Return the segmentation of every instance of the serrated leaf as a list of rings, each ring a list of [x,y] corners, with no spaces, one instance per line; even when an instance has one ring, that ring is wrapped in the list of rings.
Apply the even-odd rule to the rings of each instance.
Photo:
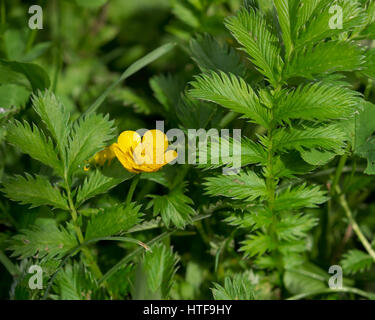
[[[16,235],[12,239],[11,245],[9,249],[13,251],[13,256],[17,256],[24,258],[32,257],[37,255],[40,259],[44,258],[49,259],[56,258],[60,259],[72,249],[78,245],[77,240],[71,226],[66,229],[62,227],[58,227],[56,223],[53,219],[44,219],[38,220],[37,224],[28,229],[22,230],[20,234]]]
[[[18,121],[13,121],[15,122],[9,124],[7,128],[7,140],[13,145],[19,148],[22,152],[27,154],[46,165],[51,167],[61,176],[63,176],[63,170],[62,165],[56,154],[55,148],[51,140],[45,136],[43,132],[34,124],[32,128],[26,121],[22,123]]]
[[[65,300],[91,300],[96,298],[94,293],[98,287],[96,282],[90,272],[82,264],[76,263],[72,264],[67,264],[64,269],[60,271],[57,275],[53,286],[54,290],[58,295],[58,299]]]
[[[363,68],[364,60],[364,56],[361,48],[360,47],[349,42],[331,41],[318,43],[315,47],[311,46],[306,49],[294,52],[292,60],[287,66],[283,74],[283,79],[288,79],[292,77],[303,77],[312,79],[317,75],[339,72],[359,70]]]
[[[64,157],[65,155],[65,150],[67,143],[67,138],[69,133],[70,127],[69,121],[70,115],[64,106],[51,91],[45,91],[44,92],[40,92],[36,95],[33,96],[33,107],[39,116],[46,126],[52,136],[55,140],[56,144],[61,156]]]
[[[275,244],[270,235],[265,234],[260,232],[257,232],[257,233],[249,235],[246,240],[242,241],[240,251],[244,252],[246,257],[250,257],[258,255],[262,255],[267,252],[275,248]]]
[[[251,164],[266,163],[267,159],[267,153],[261,145],[247,138],[242,138],[241,142],[234,142],[233,139],[220,138],[216,139],[211,139],[207,146],[207,163],[205,164],[198,162],[198,168],[210,169],[217,168],[224,166],[231,166],[238,163],[243,167]],[[233,146],[237,143],[239,144],[240,148],[236,148]]]
[[[317,2],[312,0],[311,0],[309,1],[305,1],[301,4],[300,8],[307,4],[307,2],[312,2],[313,10],[308,21],[304,24],[303,28],[299,30],[299,34],[297,42],[297,46],[303,46],[309,43],[318,42],[327,38],[333,38],[343,32],[348,32],[362,25],[366,22],[366,16],[359,2],[355,0],[348,1],[346,0],[338,0],[334,3],[330,0],[322,0]],[[330,27],[330,21],[335,18],[336,10],[330,11],[331,8],[335,10],[334,5],[340,6],[338,7],[342,9],[342,17],[343,21],[342,29]]]
[[[192,223],[192,216],[196,215],[195,210],[191,206],[193,203],[193,201],[183,193],[183,189],[179,188],[171,191],[169,194],[162,196],[152,196],[153,212],[154,216],[160,214],[164,223],[168,229],[171,223],[177,227],[182,229],[188,224]]]
[[[352,249],[347,252],[343,257],[343,258],[340,263],[342,266],[343,270],[345,274],[353,274],[366,271],[367,270],[369,270],[372,265],[374,261],[372,257],[366,253],[356,249]]]
[[[85,179],[84,183],[80,186],[77,192],[76,203],[76,207],[79,207],[82,203],[95,196],[100,194],[105,193],[124,181],[132,177],[134,175],[127,171],[122,168],[121,172],[120,172],[115,176],[107,174],[105,172],[109,170],[97,170]]]
[[[96,114],[91,114],[91,115],[83,117],[74,124],[72,130],[69,140],[69,145],[67,155],[67,162],[70,174],[72,174],[78,170],[83,164],[85,160],[87,160],[97,152],[104,148],[107,142],[112,138],[113,128],[113,121],[109,121],[108,114],[106,117]]]
[[[279,82],[279,76],[283,63],[283,62],[280,56],[280,48],[278,45],[279,41],[267,23],[265,18],[261,15],[260,11],[249,8],[249,10],[242,9],[233,17],[227,18],[226,22],[226,26],[239,43],[243,46],[245,51],[250,55],[250,59],[267,78],[274,87]]]
[[[306,86],[300,85],[296,90],[290,91],[283,90],[276,98],[275,105],[274,118],[278,121],[287,121],[291,119],[314,120],[344,119],[353,116],[355,109],[360,104],[359,93],[344,87],[329,85],[322,83],[307,84]]]
[[[232,277],[226,277],[224,281],[224,286],[219,285],[218,283],[214,283],[214,288],[211,289],[213,296],[215,300],[256,300],[257,292],[255,285],[251,281],[247,273],[240,274],[236,274]]]
[[[208,74],[199,76],[190,84],[194,87],[188,92],[192,96],[199,99],[213,102],[236,112],[243,114],[252,121],[267,128],[269,127],[269,120],[270,122],[268,111],[265,107],[261,105],[258,97],[250,86],[243,79],[232,74],[228,75],[222,72],[219,73],[211,72]]]
[[[85,237],[86,240],[102,237],[106,237],[118,234],[126,231],[135,225],[141,222],[141,214],[139,211],[141,206],[137,206],[135,203],[131,203],[127,206],[120,205],[103,209],[103,210],[92,217],[87,226]]]
[[[335,124],[326,126],[316,127],[291,128],[287,129],[284,128],[276,130],[273,139],[273,143],[276,150],[283,151],[295,149],[301,151],[308,149],[320,148],[338,153],[342,153],[342,149],[344,146],[344,142],[346,139],[345,135]]]
[[[303,208],[314,208],[328,200],[326,196],[326,192],[320,190],[319,186],[306,186],[306,184],[301,184],[303,185],[293,188],[289,188],[281,192],[276,196],[274,204],[275,210],[279,211],[288,210],[293,210]]]
[[[231,47],[225,43],[221,44],[214,38],[207,34],[200,35],[190,41],[190,53],[192,58],[203,72],[212,71],[222,71],[226,73],[231,73],[240,76],[245,76],[246,70],[239,54]]]
[[[299,240],[300,239],[305,238],[307,234],[312,228],[318,224],[318,218],[314,217],[309,214],[294,214],[289,212],[285,212],[287,213],[282,214],[280,219],[275,227],[277,235],[280,240],[291,241]]]
[[[173,253],[172,247],[168,247],[163,244],[157,244],[151,247],[151,250],[147,251],[138,265],[136,273],[135,283],[132,294],[132,298],[136,300],[154,299],[165,299],[169,298],[171,288],[174,282],[174,276],[177,270],[176,265],[178,261],[177,255]]]
[[[34,177],[31,175],[26,173],[24,177],[18,175],[3,182],[3,187],[2,191],[6,194],[7,197],[14,201],[20,202],[22,204],[30,204],[31,208],[43,205],[47,205],[66,210],[70,210],[66,200],[61,194],[59,190],[51,185],[47,178],[37,175]]]
[[[266,188],[265,181],[259,177],[252,171],[242,172],[238,175],[223,175],[212,177],[207,178],[204,184],[207,194],[214,196],[222,196],[240,200],[252,201],[260,197],[264,197],[266,194]]]
[[[273,2],[276,8],[278,16],[278,20],[282,31],[282,36],[286,50],[286,54],[288,57],[291,52],[293,47],[292,36],[291,18],[290,13],[290,6],[293,1],[289,0],[273,0]]]

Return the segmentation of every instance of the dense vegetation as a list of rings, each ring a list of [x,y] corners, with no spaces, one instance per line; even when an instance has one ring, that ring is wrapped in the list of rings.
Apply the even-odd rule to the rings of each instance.
[[[8,299],[373,299],[375,295],[375,207],[372,200],[375,192],[375,100],[373,82],[375,71],[375,0],[65,0],[37,1],[43,10],[43,29],[30,29],[28,25],[34,1],[0,0],[0,298]],[[176,127],[187,135],[189,129],[241,129],[241,139],[221,137],[209,140],[208,148],[199,144],[193,155],[202,160],[200,151],[208,149],[208,162],[163,164],[157,167],[137,166],[122,153],[127,142],[118,137],[121,133],[142,128],[155,129],[157,120],[164,120],[165,132]],[[42,267],[42,289],[30,288],[35,265]],[[333,265],[343,272],[342,286],[330,287]],[[187,142],[176,150],[191,157]],[[224,149],[231,153],[217,157],[214,151]],[[240,172],[230,172],[235,163],[241,163]],[[241,153],[234,151],[235,144],[241,144]]]

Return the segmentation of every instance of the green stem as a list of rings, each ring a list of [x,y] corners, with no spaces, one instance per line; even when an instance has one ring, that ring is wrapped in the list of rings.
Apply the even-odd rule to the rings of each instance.
[[[74,228],[75,230],[80,244],[84,243],[84,238],[80,227],[78,223],[78,215],[72,199],[70,188],[68,184],[66,183],[67,184],[66,189],[67,191],[68,201],[73,222]],[[90,268],[96,278],[98,279],[102,278],[103,275],[94,258],[88,248],[84,247],[82,247],[82,251],[86,258],[88,262]]]
[[[364,98],[367,100],[370,96],[372,89],[373,84],[373,80],[372,79],[368,79],[368,82],[365,89],[364,94]]]
[[[32,31],[31,29],[30,35],[29,35],[26,47],[26,52],[29,52],[32,47],[33,44],[35,40],[37,33],[37,29],[33,29]]]
[[[341,176],[343,172],[343,169],[345,165],[348,158],[348,152],[347,152],[340,158],[339,162],[331,187],[330,192],[332,197],[332,194],[333,196],[336,190],[336,187],[338,184],[340,180]]]
[[[339,201],[347,216],[351,225],[352,225],[354,231],[358,237],[360,241],[368,253],[373,259],[375,262],[375,252],[370,244],[362,232],[359,226],[355,220],[346,199],[345,194],[341,193],[341,189],[338,185],[336,188],[337,193],[340,194]]]
[[[232,121],[238,117],[238,114],[232,111],[231,111],[225,115],[220,122],[219,125],[220,128],[224,128],[228,126]]]
[[[16,266],[15,266],[9,258],[5,255],[3,251],[0,251],[0,261],[11,275],[14,277],[18,276],[20,273]]]
[[[371,293],[368,293],[359,289],[355,288],[347,287],[342,287],[344,288],[336,289],[328,289],[330,288],[319,290],[313,291],[296,295],[289,298],[286,300],[298,300],[302,299],[316,295],[325,294],[331,294],[341,292],[348,293],[352,293],[357,295],[362,296],[371,300],[375,300],[375,295]]]
[[[138,183],[140,179],[140,174],[137,174],[133,179],[128,192],[126,200],[126,205],[128,205],[130,204],[135,190]]]

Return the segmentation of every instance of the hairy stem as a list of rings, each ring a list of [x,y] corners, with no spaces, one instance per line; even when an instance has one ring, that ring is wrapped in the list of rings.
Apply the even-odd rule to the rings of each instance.
[[[360,229],[359,225],[357,223],[354,218],[351,210],[348,204],[346,199],[345,194],[341,193],[341,189],[338,185],[336,188],[337,193],[340,194],[339,201],[347,216],[351,225],[352,225],[354,231],[358,237],[360,241],[368,253],[373,259],[375,262],[375,252],[370,244]]]

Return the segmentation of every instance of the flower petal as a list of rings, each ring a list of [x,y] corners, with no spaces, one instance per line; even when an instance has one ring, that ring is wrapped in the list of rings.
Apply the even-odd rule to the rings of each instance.
[[[133,149],[141,142],[141,138],[137,132],[133,131],[123,131],[118,138],[117,144],[120,149],[124,152],[128,152],[128,151]]]

